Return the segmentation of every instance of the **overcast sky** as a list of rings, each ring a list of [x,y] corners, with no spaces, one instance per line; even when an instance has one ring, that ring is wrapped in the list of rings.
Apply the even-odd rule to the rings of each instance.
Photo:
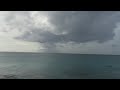
[[[0,51],[25,52],[38,52],[67,53],[73,53],[92,54],[120,54],[120,12],[118,11],[0,11]]]

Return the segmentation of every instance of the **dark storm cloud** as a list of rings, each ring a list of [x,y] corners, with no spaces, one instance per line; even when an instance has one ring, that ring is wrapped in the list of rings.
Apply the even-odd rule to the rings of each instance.
[[[84,11],[62,11],[64,12],[59,11],[57,12],[51,11],[47,12],[43,12],[44,14],[44,15],[48,16],[49,20],[49,24],[50,23],[54,26],[55,30],[58,34],[56,34],[50,31],[42,30],[42,33],[40,29],[40,28],[37,28],[34,26],[31,28],[29,26],[29,31],[27,31],[21,36],[15,38],[25,40],[36,42],[45,43],[52,43],[63,42],[67,42],[71,41],[76,43],[80,43],[92,41],[104,42],[109,40],[113,39],[114,35],[114,28],[116,27],[116,23],[120,20],[120,16],[119,12],[95,11],[88,11],[90,12]],[[21,15],[28,15],[29,17],[28,13],[24,13]],[[65,34],[61,34],[61,33],[66,32]],[[45,29],[43,28],[41,28],[41,29]],[[30,17],[29,19],[31,19]],[[48,27],[47,29],[49,29]],[[33,33],[30,33],[31,32]]]
[[[93,11],[95,12],[89,11],[91,12],[57,12],[51,13],[51,15],[50,22],[54,24],[55,25],[57,30],[60,32],[65,31],[69,33],[65,35],[61,35],[61,37],[64,37],[64,41],[72,41],[80,43],[81,42],[96,41],[101,42],[105,42],[105,41],[113,39],[114,35],[115,35],[113,31],[113,30],[116,26],[115,27],[116,23],[120,20],[120,14],[117,12],[107,12]]]

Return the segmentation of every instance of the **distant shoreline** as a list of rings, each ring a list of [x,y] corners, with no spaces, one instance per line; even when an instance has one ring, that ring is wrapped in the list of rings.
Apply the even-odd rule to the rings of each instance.
[[[51,53],[39,52],[0,52],[1,53],[16,53],[20,54],[18,53],[31,54],[65,54],[78,55],[101,55],[110,56],[111,55],[116,56],[120,56],[120,55],[115,54],[117,55],[113,54],[87,54],[75,53]]]

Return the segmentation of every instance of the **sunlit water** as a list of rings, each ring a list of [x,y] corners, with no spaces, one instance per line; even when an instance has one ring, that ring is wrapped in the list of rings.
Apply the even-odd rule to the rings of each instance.
[[[44,54],[26,53],[0,53],[0,78],[5,79],[115,79],[119,78],[120,80],[120,56],[104,55],[89,55],[71,54]]]

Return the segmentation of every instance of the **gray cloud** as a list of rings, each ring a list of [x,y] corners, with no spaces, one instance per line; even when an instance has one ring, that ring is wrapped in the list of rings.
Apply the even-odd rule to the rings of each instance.
[[[113,29],[117,26],[115,26],[118,21],[119,21],[120,15],[118,12],[102,12],[98,11],[100,12],[94,11],[96,12],[73,12],[75,13],[71,12],[56,12],[56,13],[51,15],[51,23],[53,23],[56,27],[56,28],[59,32],[63,31],[67,31],[69,33],[65,35],[61,35],[63,36],[65,41],[72,41],[80,43],[81,42],[95,41],[104,42],[108,40],[111,40],[114,36],[115,35],[113,31]]]
[[[30,38],[31,41],[35,41],[45,43],[47,42],[52,43],[63,42],[63,41],[67,42],[72,41],[78,43],[93,41],[104,42],[108,40],[109,40],[113,39],[114,35],[115,35],[113,30],[114,30],[116,24],[119,20],[120,16],[119,12],[107,12],[97,11],[81,12],[83,11],[77,12],[79,11],[73,12],[67,12],[63,11],[65,12],[46,12],[49,18],[49,22],[55,27],[55,31],[59,33],[66,32],[67,32],[66,34],[56,35],[56,34],[49,31],[40,32],[42,31],[40,30],[33,30],[38,28],[32,28],[29,30],[33,32],[32,33],[31,35],[28,30],[24,35],[19,38],[24,39],[26,40]]]
[[[37,13],[38,16],[42,14],[48,17],[48,21],[54,28],[52,32],[52,29],[50,27],[46,27],[36,26],[34,22],[36,17],[37,16],[31,17],[31,16],[30,12],[14,12],[9,13],[8,17],[5,19],[8,25],[9,24],[11,27],[12,25],[20,31],[24,31],[24,33],[20,36],[14,38],[16,39],[20,39],[33,42],[38,42],[46,44],[44,46],[50,49],[51,49],[55,48],[55,44],[58,43],[63,43],[70,42],[81,43],[93,41],[97,41],[97,42],[101,43],[105,42],[109,40],[112,40],[115,35],[114,30],[115,26],[116,28],[116,22],[117,24],[120,20],[120,12],[104,11],[64,11],[50,11],[48,12],[37,12]],[[22,16],[22,20],[21,22],[14,17],[19,16],[17,15]],[[53,32],[54,31],[56,32]]]

